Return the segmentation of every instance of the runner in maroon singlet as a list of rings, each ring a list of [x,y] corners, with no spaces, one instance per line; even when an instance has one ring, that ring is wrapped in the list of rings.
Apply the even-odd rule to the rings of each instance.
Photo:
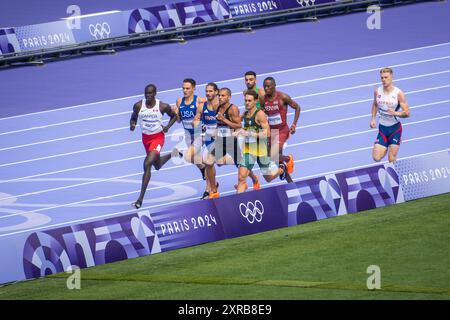
[[[270,156],[274,161],[278,156],[279,162],[285,162],[289,173],[292,174],[294,170],[294,161],[292,153],[288,156],[283,155],[283,146],[289,137],[296,132],[297,122],[299,118],[301,110],[300,106],[287,94],[276,90],[276,83],[274,77],[268,77],[264,80],[263,87],[264,85],[265,96],[260,99],[262,108],[268,116],[269,125],[271,130],[270,149]],[[295,110],[294,120],[290,128],[287,122],[287,117],[288,105]],[[287,176],[288,183],[290,181]]]

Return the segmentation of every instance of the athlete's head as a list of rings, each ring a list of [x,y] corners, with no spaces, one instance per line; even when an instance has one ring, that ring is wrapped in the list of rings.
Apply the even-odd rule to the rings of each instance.
[[[212,101],[217,95],[219,90],[218,91],[218,86],[214,83],[208,83],[206,87],[205,88],[205,94],[207,98],[208,101]]]
[[[268,77],[264,80],[263,84],[266,95],[270,96],[274,94],[276,90],[276,83],[274,78],[272,77]]]
[[[247,87],[247,89],[255,89],[256,85],[256,73],[253,71],[247,71],[244,76],[245,78],[245,83]]]
[[[380,70],[380,75],[383,86],[387,88],[388,87],[392,84],[393,76],[393,70],[390,68],[384,68]]]
[[[151,101],[151,100],[155,99],[157,91],[157,89],[155,85],[153,84],[148,84],[145,88],[144,92],[145,98],[147,101]]]
[[[186,78],[188,79],[184,79],[183,82],[182,88],[183,90],[183,94],[185,98],[188,98],[194,95],[196,84],[195,80],[190,78]]]
[[[219,91],[219,102],[221,105],[225,104],[229,102],[231,98],[231,90],[228,88],[221,88]]]
[[[256,103],[258,99],[258,94],[253,90],[247,90],[245,93],[244,100],[245,98],[245,104],[246,110],[251,110],[254,108],[256,108]]]

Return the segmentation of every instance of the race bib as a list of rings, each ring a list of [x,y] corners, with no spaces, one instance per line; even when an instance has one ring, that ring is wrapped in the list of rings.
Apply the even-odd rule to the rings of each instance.
[[[191,129],[193,128],[192,123],[193,120],[191,119],[189,120],[183,120],[183,125],[185,129]]]
[[[257,142],[257,138],[253,136],[246,136],[245,138],[245,142],[248,143],[255,143]]]
[[[215,135],[216,129],[217,129],[217,125],[206,125],[206,129],[205,133],[208,135]]]
[[[282,123],[281,115],[278,113],[279,114],[272,115],[268,117],[269,123],[269,125],[278,125]]]
[[[218,130],[218,135],[221,137],[228,137],[232,135],[232,132],[230,128],[226,127],[219,127]]]

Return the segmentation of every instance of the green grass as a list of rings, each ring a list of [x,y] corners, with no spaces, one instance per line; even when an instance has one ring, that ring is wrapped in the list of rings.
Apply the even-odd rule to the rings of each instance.
[[[66,286],[67,274],[63,273],[41,279],[9,285],[0,288],[0,299],[323,299],[450,299],[450,193],[397,205],[254,235],[207,244],[81,270],[81,290],[68,290]],[[378,265],[381,269],[381,290],[369,291],[366,286],[367,275],[366,270],[369,265]]]

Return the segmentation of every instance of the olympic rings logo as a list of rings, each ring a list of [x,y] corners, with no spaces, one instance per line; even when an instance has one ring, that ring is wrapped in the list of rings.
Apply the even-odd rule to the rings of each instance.
[[[299,5],[303,7],[305,7],[314,6],[316,0],[296,0]]]
[[[257,199],[254,203],[252,202],[247,202],[247,204],[243,203],[240,203],[239,208],[239,210],[242,216],[247,219],[247,221],[251,224],[252,224],[256,221],[257,222],[261,222],[264,212],[264,207],[262,203],[258,200]]]
[[[90,24],[89,27],[89,31],[90,33],[96,40],[108,38],[111,32],[111,29],[108,23],[107,22],[103,22],[103,23]]]

